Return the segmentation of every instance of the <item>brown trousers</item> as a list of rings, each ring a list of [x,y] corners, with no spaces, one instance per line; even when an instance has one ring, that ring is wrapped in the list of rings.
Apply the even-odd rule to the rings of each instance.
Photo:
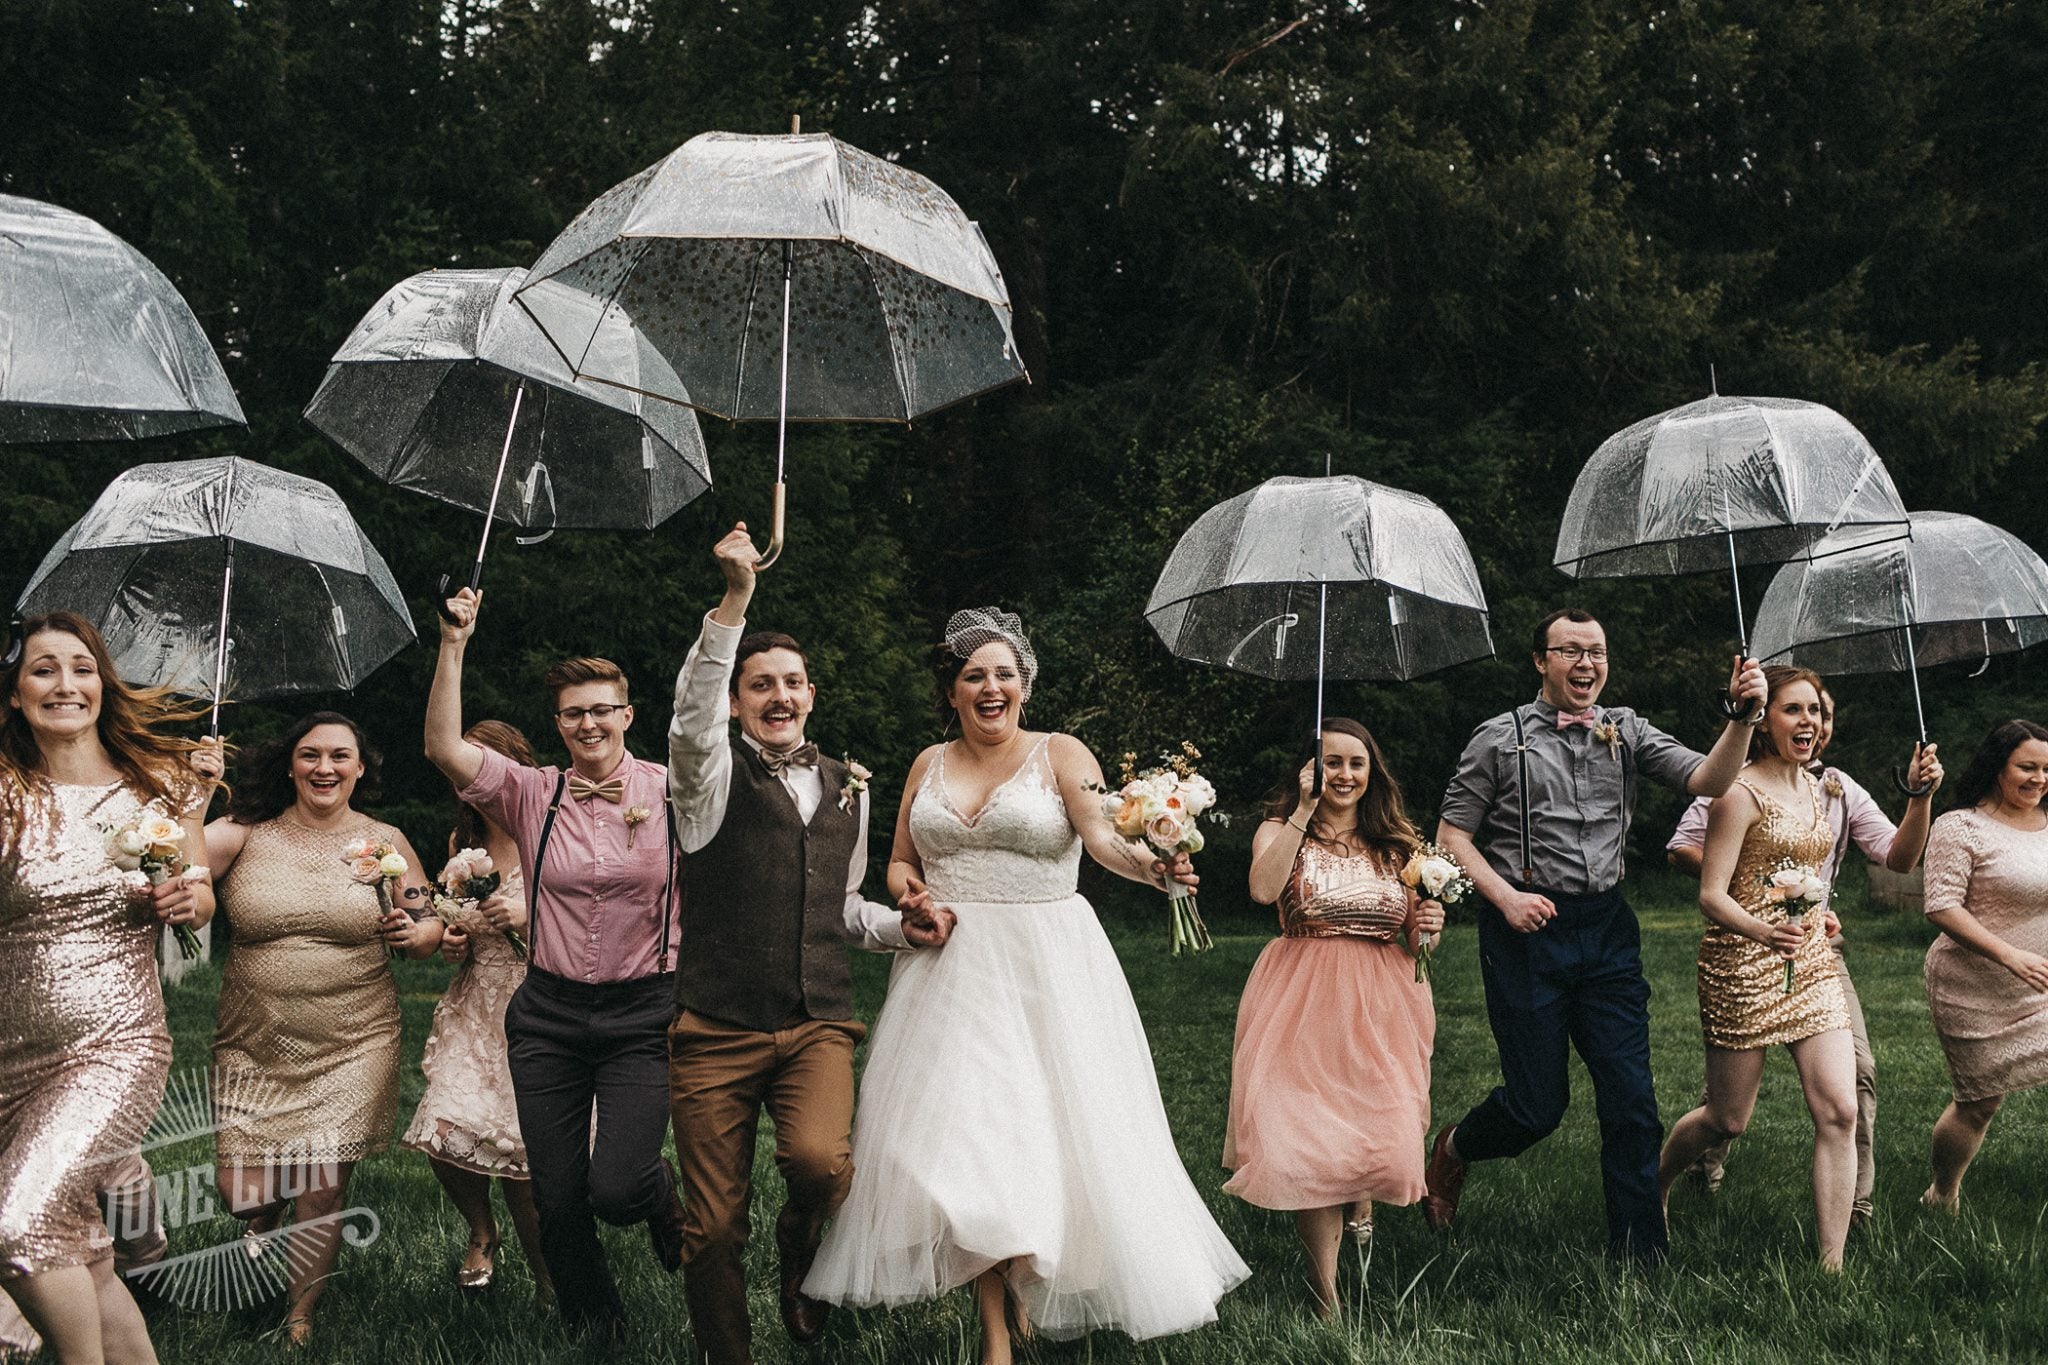
[[[758,1120],[764,1107],[775,1127],[775,1159],[788,1193],[774,1229],[783,1278],[800,1280],[814,1257],[827,1221],[845,1198],[852,1180],[853,1054],[866,1029],[859,1022],[796,1018],[774,1032],[758,1032],[684,1011],[670,1027],[670,1096],[684,1203],[685,1290],[699,1358],[717,1365],[745,1365],[751,1358],[744,1261]]]

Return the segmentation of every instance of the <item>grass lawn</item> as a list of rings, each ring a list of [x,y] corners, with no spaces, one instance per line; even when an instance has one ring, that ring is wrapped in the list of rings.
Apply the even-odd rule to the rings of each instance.
[[[1223,1302],[1218,1325],[1143,1345],[1112,1334],[1034,1348],[1038,1360],[1203,1362],[1476,1361],[1966,1361],[2041,1358],[2047,1350],[2048,1095],[2025,1094],[2008,1103],[1967,1183],[1960,1220],[1925,1215],[1916,1202],[1928,1179],[1927,1139],[1948,1087],[1919,982],[1927,928],[1909,916],[1850,911],[1850,954],[1879,1060],[1876,1225],[1851,1237],[1846,1277],[1831,1280],[1813,1268],[1809,1125],[1787,1056],[1772,1057],[1752,1132],[1739,1142],[1723,1192],[1712,1198],[1684,1186],[1673,1198],[1673,1261],[1664,1271],[1633,1275],[1606,1264],[1590,1085],[1575,1063],[1575,1102],[1563,1129],[1521,1159],[1476,1168],[1453,1237],[1431,1235],[1416,1210],[1381,1210],[1372,1254],[1345,1268],[1349,1313],[1335,1325],[1311,1319],[1291,1217],[1249,1207],[1219,1192],[1230,1044],[1237,994],[1267,936],[1248,918],[1227,920],[1210,955],[1169,961],[1159,923],[1117,919],[1110,926],[1142,1011],[1183,1161],[1255,1275]],[[451,1282],[465,1230],[418,1154],[396,1150],[359,1167],[349,1202],[375,1209],[383,1232],[370,1247],[346,1250],[319,1313],[313,1357],[353,1362],[552,1361],[586,1356],[529,1304],[530,1283],[506,1222],[499,1284],[481,1302],[463,1299]],[[965,1293],[897,1312],[837,1313],[825,1345],[811,1357],[791,1347],[776,1320],[770,1226],[780,1193],[763,1131],[751,1266],[757,1360],[973,1361],[977,1335]],[[1684,885],[1661,873],[1634,882],[1652,985],[1657,1082],[1667,1125],[1696,1097],[1703,1072],[1691,966],[1699,925]],[[1436,1121],[1457,1117],[1498,1079],[1470,928],[1455,926],[1437,957]],[[641,1229],[604,1231],[636,1331],[620,1361],[686,1360],[686,1316],[679,1285],[658,1272]],[[156,1346],[167,1363],[262,1361],[285,1353],[263,1337],[276,1312],[167,1313],[154,1320]],[[422,1089],[416,1063],[446,966],[402,964],[406,1056],[401,1123]],[[205,1066],[217,974],[172,994],[179,1069]],[[887,962],[855,953],[861,1014],[870,1018],[881,1000]],[[172,1251],[189,1252],[234,1236],[225,1215],[177,1229]],[[204,1143],[160,1153],[159,1170],[210,1159]]]

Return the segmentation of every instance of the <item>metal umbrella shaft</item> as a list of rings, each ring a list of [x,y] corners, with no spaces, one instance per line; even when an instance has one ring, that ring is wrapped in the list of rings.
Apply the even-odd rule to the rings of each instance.
[[[777,437],[777,467],[773,498],[771,533],[767,548],[756,561],[755,571],[768,567],[778,558],[783,546],[786,501],[785,463],[788,404],[788,385],[793,259],[793,243],[785,241]],[[792,132],[796,131],[794,118]]]
[[[235,540],[230,536],[225,539],[226,546],[220,609],[217,624],[216,660],[213,679],[209,734],[217,740],[220,733],[220,714],[225,681],[227,654],[230,646],[229,621],[235,557]]]
[[[1319,800],[1323,785],[1324,750],[1322,726],[1324,703],[1324,680],[1326,649],[1327,596],[1328,584],[1325,580],[1319,585],[1318,656],[1315,723],[1316,755],[1312,799]]]
[[[526,388],[526,380],[522,378],[516,392],[494,477],[482,533],[467,584],[473,593],[479,588],[483,563],[516,430]],[[447,609],[445,601],[449,594],[450,576],[445,574],[440,578],[437,590],[436,611],[444,619],[455,625],[456,619]]]
[[[1917,649],[1914,636],[1915,628],[1914,614],[1906,585],[1902,580],[1900,587],[1900,599],[1905,623],[1903,632],[1915,706],[1918,738],[1916,754],[1926,746],[1928,739],[1921,688],[1917,670]],[[1914,786],[1910,780],[1910,770],[1894,770],[1894,781],[1900,791],[1911,797],[1923,796],[1931,791],[1931,783]]]

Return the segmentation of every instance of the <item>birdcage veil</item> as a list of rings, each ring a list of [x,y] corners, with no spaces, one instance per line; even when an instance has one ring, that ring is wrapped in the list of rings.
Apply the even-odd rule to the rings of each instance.
[[[1021,681],[1021,700],[1028,703],[1038,670],[1038,662],[1018,615],[990,606],[957,611],[949,620],[945,629],[944,646],[953,655],[965,661],[984,645],[993,641],[1001,641],[1009,645],[1017,656]]]

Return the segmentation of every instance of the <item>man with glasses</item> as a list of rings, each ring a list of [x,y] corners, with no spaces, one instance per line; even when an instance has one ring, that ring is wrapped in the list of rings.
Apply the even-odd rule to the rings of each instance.
[[[676,844],[664,766],[631,756],[624,740],[634,718],[625,674],[610,660],[577,657],[552,666],[544,679],[569,766],[530,768],[464,738],[461,695],[463,655],[475,627],[481,594],[465,587],[443,604],[440,650],[426,717],[426,751],[468,804],[512,835],[518,847],[529,912],[530,968],[504,1015],[509,1065],[532,1178],[543,1255],[566,1323],[619,1341],[625,1330],[624,1310],[593,1220],[624,1226],[646,1222],[659,1263],[671,1273],[681,1266],[683,1214],[673,1170],[660,1155],[667,1126],[667,1030],[678,951]]]
[[[941,946],[951,929],[950,910],[902,912],[863,899],[869,809],[865,771],[822,755],[804,735],[816,696],[799,642],[781,633],[744,630],[758,556],[742,522],[713,549],[726,586],[679,674],[669,740],[669,776],[689,871],[683,929],[691,950],[676,980],[676,1011],[670,1034],[672,1107],[686,1197],[685,1289],[698,1356],[714,1365],[745,1365],[752,1357],[745,1268],[756,1132],[763,1108],[775,1126],[775,1157],[788,1194],[775,1223],[782,1319],[791,1339],[808,1346],[822,1335],[828,1306],[800,1293],[828,1220],[845,1198],[852,1180],[853,1054],[866,1029],[853,1017],[848,942],[877,951]]]
[[[1656,1179],[1662,1132],[1653,1091],[1648,1030],[1649,987],[1642,971],[1638,925],[1619,888],[1638,781],[1646,777],[1700,797],[1725,793],[1746,760],[1750,724],[1762,718],[1767,694],[1764,675],[1753,661],[1736,659],[1726,688],[1731,707],[1745,719],[1727,723],[1709,755],[1691,750],[1628,709],[1597,706],[1609,672],[1605,632],[1589,612],[1571,607],[1538,622],[1530,656],[1541,685],[1537,699],[1476,728],[1443,799],[1436,838],[1464,864],[1486,904],[1478,907],[1478,929],[1489,1018],[1501,1060],[1502,1084],[1457,1123],[1437,1133],[1427,1170],[1424,1212],[1433,1227],[1450,1226],[1470,1162],[1518,1155],[1557,1128],[1568,1106],[1568,1047],[1577,1049],[1596,1087],[1610,1251],[1627,1258],[1658,1260],[1668,1246]]]

